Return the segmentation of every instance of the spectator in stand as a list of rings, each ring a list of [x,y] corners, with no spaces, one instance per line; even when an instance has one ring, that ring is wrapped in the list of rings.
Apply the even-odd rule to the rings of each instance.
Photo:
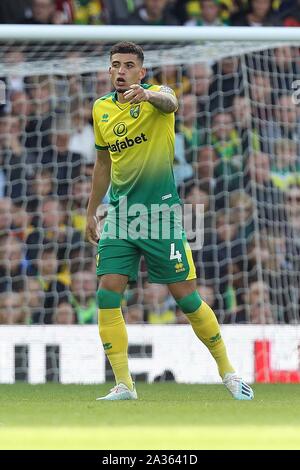
[[[175,319],[176,319],[175,323],[181,325],[185,324],[189,324],[189,322],[187,317],[178,307],[177,309],[177,304],[175,307]]]
[[[293,140],[289,139],[280,139],[275,141],[275,154],[274,159],[271,170],[271,180],[275,186],[283,191],[287,190],[289,186],[296,185],[300,183],[300,163],[299,158],[297,154],[297,142]]]
[[[229,209],[236,217],[236,221],[239,225],[239,238],[249,241],[253,234],[254,230],[254,218],[256,214],[254,204],[252,198],[243,190],[239,190],[231,193],[229,197]]]
[[[11,228],[13,235],[17,238],[22,242],[25,242],[29,234],[33,229],[31,222],[31,216],[27,209],[28,203],[27,205],[27,200],[19,201],[18,202],[14,201],[11,207],[11,213],[12,219]]]
[[[34,212],[38,213],[40,209],[41,202],[45,197],[54,195],[54,182],[52,176],[51,170],[49,168],[39,167],[34,174],[30,182],[29,189],[28,199],[29,207],[30,212]]]
[[[241,187],[243,182],[243,173],[244,157],[242,154],[241,142],[238,134],[235,128],[232,114],[228,112],[222,112],[214,115],[212,125],[212,129],[211,142],[218,157],[218,161],[215,166],[214,170],[215,184],[215,193],[217,197],[216,203],[219,208],[227,206],[227,202],[228,192],[232,191]],[[208,142],[210,138],[208,135]]]
[[[203,249],[198,258],[198,262],[203,264],[204,272],[204,278],[210,283],[218,281],[216,288],[216,296],[218,303],[218,310],[230,314],[235,311],[236,305],[236,294],[233,283],[233,264],[242,259],[245,249],[245,244],[244,240],[239,238],[239,224],[235,219],[235,215],[231,212],[223,210],[217,211],[216,230],[211,231],[211,237],[205,241]]]
[[[52,172],[47,168],[39,167],[35,172],[29,183],[28,204],[27,208],[31,218],[31,223],[34,228],[38,227],[40,223],[41,217],[41,212],[42,202],[46,197],[54,195],[54,182],[52,178]]]
[[[52,88],[53,100],[55,104],[55,112],[60,115],[72,113],[76,111],[82,106],[87,94],[91,92],[91,74],[82,75],[72,72],[79,69],[84,59],[83,55],[79,50],[75,51],[72,51],[67,51],[64,55],[65,66],[68,71],[68,75],[62,75],[56,76],[54,81],[53,79],[50,84]],[[88,87],[88,92],[86,89]]]
[[[21,292],[24,290],[24,282],[28,264],[24,258],[24,244],[17,238],[10,234],[1,236],[1,245],[0,268],[0,292],[6,291]]]
[[[293,185],[288,188],[285,195],[285,203],[287,219],[286,220],[287,224],[286,228],[287,238],[287,245],[288,255],[289,259],[294,267],[294,271],[299,277],[300,269],[300,184],[296,184],[298,185]],[[300,285],[299,279],[297,285]]]
[[[239,12],[245,8],[248,3],[248,0],[218,0],[220,11],[220,17],[222,21],[228,24],[230,16],[234,14]],[[193,0],[183,0],[183,3],[186,3],[186,13],[189,18],[197,20],[201,17],[201,2]],[[182,3],[182,0],[177,0],[179,4]]]
[[[209,90],[210,100],[209,110],[214,114],[221,111],[226,111],[232,107],[232,102],[235,94],[242,94],[244,81],[241,70],[239,57],[227,57],[218,62],[213,65],[213,72],[211,85]]]
[[[36,263],[39,257],[39,251],[44,241],[51,241],[57,248],[57,254],[59,265],[59,270],[62,277],[68,279],[68,272],[66,268],[66,262],[72,255],[72,251],[77,250],[82,244],[81,234],[70,227],[64,224],[64,213],[61,205],[57,198],[53,196],[49,196],[42,201],[41,210],[41,224],[27,237],[27,252],[26,259],[35,263]],[[66,283],[69,281],[63,281]]]
[[[53,317],[53,324],[64,325],[70,325],[75,324],[77,323],[76,319],[76,315],[73,308],[70,304],[67,299],[61,299],[58,304],[54,310]]]
[[[0,292],[4,292],[8,290],[9,282],[10,280],[8,276],[9,268],[9,263],[7,258],[7,254],[8,246],[10,238],[10,234],[6,232],[0,232]]]
[[[90,102],[86,99],[85,105],[74,112],[72,116],[72,133],[70,137],[69,144],[69,151],[75,153],[79,154],[83,157],[83,161],[90,164],[94,163],[96,154],[95,149],[94,136],[93,131],[93,127],[90,123],[91,113],[91,107]]]
[[[188,73],[191,85],[191,90],[196,96],[198,102],[202,100],[206,100],[208,96],[210,85],[211,85],[213,72],[211,66],[206,62],[197,62],[189,66]]]
[[[3,57],[3,61],[5,66],[14,68],[15,67],[20,69],[24,68],[25,62],[25,57],[22,49],[15,46],[7,49],[4,53]],[[13,73],[12,70],[4,80],[5,81],[9,98],[11,93],[17,91],[24,91],[25,84],[23,76],[17,73]]]
[[[109,76],[106,71],[100,71],[96,73],[95,82],[95,93],[97,98],[104,96],[110,92],[112,87],[111,82]]]
[[[199,222],[202,238],[201,243],[205,242],[205,240],[211,237],[211,232],[213,224],[213,219],[211,207],[212,198],[211,195],[212,188],[210,183],[206,181],[202,182],[195,180],[188,180],[182,187],[181,196],[185,203],[191,205],[191,211],[184,211],[184,226],[187,238],[190,243],[196,240],[195,232],[196,226],[196,218],[198,218],[198,224]],[[198,241],[201,234],[197,233]],[[193,254],[195,260],[196,253]],[[202,277],[200,273],[198,277]],[[193,246],[191,246],[191,247],[193,251]]]
[[[91,178],[81,175],[79,179],[74,182],[72,190],[72,206],[69,215],[71,218],[70,222],[73,228],[81,232],[83,237],[84,236],[86,224],[86,209],[91,188],[92,182]]]
[[[108,14],[108,20],[109,24],[116,25],[124,25],[128,24],[128,20],[131,14],[133,14],[137,4],[134,0],[107,0],[105,1]]]
[[[75,248],[71,250],[69,259],[70,273],[73,273],[79,271],[86,269],[87,259],[89,264],[93,264],[93,268],[92,271],[95,272],[96,268],[96,258],[94,249],[86,243],[82,243]],[[71,274],[70,274],[68,281],[71,284]]]
[[[44,301],[42,312],[37,311],[35,315],[32,315],[32,323],[45,323],[47,324],[52,323],[54,310],[59,303],[61,298],[65,298],[68,293],[68,289],[66,283],[62,281],[62,277],[58,275],[58,268],[59,266],[58,261],[59,257],[58,252],[58,244],[50,242],[44,239],[42,244],[40,246],[39,257],[36,261],[36,269],[34,278],[38,280],[43,291]]]
[[[4,197],[5,195],[5,189],[6,185],[5,174],[3,168],[0,168],[0,199]],[[1,141],[1,137],[0,135],[0,139]],[[1,122],[1,117],[0,120]],[[0,152],[1,154],[1,150]]]
[[[63,96],[63,100],[66,100],[65,107],[64,107],[59,104],[59,111],[62,115],[63,113],[67,114],[71,113],[75,111],[81,106],[83,105],[83,98],[84,94],[83,89],[83,79],[81,75],[77,74],[72,74],[67,76],[66,87],[67,96]],[[74,60],[74,55],[78,53],[68,53],[68,60]],[[78,59],[78,57],[75,58]]]
[[[125,301],[122,307],[124,310],[124,314],[125,320],[127,324],[139,324],[144,323],[144,309],[142,304],[143,300],[143,290],[137,282],[131,282],[125,291],[124,297]]]
[[[272,6],[272,0],[249,0],[248,7],[245,11],[239,12],[231,16],[230,21],[230,25],[235,26],[270,26],[276,24],[276,18],[274,10]]]
[[[250,89],[251,99],[254,103],[257,106],[261,105],[263,109],[272,105],[272,86],[270,80],[270,74],[265,72],[260,72],[256,71],[250,75]],[[258,117],[262,119],[265,117],[262,112]]]
[[[235,129],[238,135],[242,151],[243,159],[247,157],[250,149],[257,151],[261,150],[260,149],[260,137],[258,132],[253,125],[252,118],[251,105],[250,101],[247,97],[243,96],[236,95],[233,100],[233,105],[232,110],[234,118],[235,125]]]
[[[37,24],[35,25],[44,24],[64,24],[65,19],[61,12],[56,9],[56,0],[32,0],[31,5],[31,13],[29,16],[25,16],[20,22],[23,24]]]
[[[100,25],[108,23],[108,12],[106,8],[106,2],[103,0],[73,0],[72,4],[73,12],[73,24],[96,25]]]
[[[74,0],[55,0],[56,5],[56,9],[58,17],[62,19],[60,20],[65,24],[73,24],[74,20]]]
[[[30,105],[28,96],[25,91],[12,91],[10,95],[11,116],[18,117],[20,121],[22,136],[22,143],[24,144],[26,140],[25,128],[28,117],[30,113]]]
[[[272,142],[275,143],[275,140],[283,138],[291,139],[299,143],[300,137],[300,121],[298,115],[297,106],[293,99],[292,94],[282,94],[278,99],[276,106],[276,112],[275,117],[276,119],[269,128],[269,137]],[[275,151],[274,146],[271,150]]]
[[[28,315],[29,323],[33,323],[31,321],[43,318],[45,313],[44,310],[45,294],[40,281],[38,277],[29,276],[25,280],[25,287],[26,285],[25,294],[25,303]]]
[[[208,145],[200,148],[197,155],[197,161],[193,165],[196,179],[200,182],[210,182],[215,183],[214,179],[213,181],[215,169],[219,159],[214,147]]]
[[[51,149],[47,151],[43,154],[41,163],[47,168],[51,170],[52,176],[54,183],[54,193],[60,197],[61,202],[67,202],[71,195],[72,184],[77,177],[79,179],[82,161],[82,157],[79,153],[75,153],[69,150],[70,140],[70,120],[65,116],[57,116],[55,120],[55,128],[52,128],[52,137],[51,139],[52,145]]]
[[[4,292],[0,294],[0,324],[10,325],[21,324],[26,324],[28,320],[27,315],[26,309],[23,301],[22,293],[18,292]]]
[[[267,73],[262,73],[256,72],[250,75],[250,92],[252,104],[252,109],[251,107],[252,114],[253,126],[260,136],[261,150],[265,152],[270,152],[270,136],[272,131],[273,111],[273,99],[272,86],[269,74]]]
[[[295,1],[291,2],[290,8],[287,9],[282,11],[279,16],[279,23],[281,26],[292,27],[300,27],[300,0],[293,0]]]
[[[173,170],[175,182],[178,188],[184,181],[189,179],[193,177],[193,168],[191,164],[187,163],[185,155],[185,151],[184,138],[183,134],[179,133],[175,133],[175,152],[173,166]]]
[[[180,74],[180,71],[176,65],[169,62],[161,67],[155,72],[153,78],[149,79],[148,82],[155,85],[165,85],[171,87],[174,91],[177,97],[180,98],[180,96],[189,91],[190,87],[190,82],[188,78],[184,75]],[[168,61],[170,61],[171,54],[169,50],[166,59]]]
[[[2,155],[6,148],[7,148],[9,140],[9,129],[10,131],[9,119],[10,115],[8,114],[4,114],[0,116],[0,155]]]
[[[7,264],[8,270],[7,274],[9,277],[9,284],[11,284],[10,290],[19,292],[23,289],[25,276],[27,271],[28,263],[25,259],[25,248],[24,243],[14,236],[12,234],[8,240],[6,258],[8,262]]]
[[[179,25],[179,21],[177,19],[169,10],[168,6],[169,0],[144,0],[142,6],[129,16],[128,20],[128,24],[133,25],[140,25],[144,26],[151,25],[159,25],[163,26],[174,25]]]
[[[184,25],[187,21],[189,19],[187,13],[187,8],[188,0],[170,0],[170,10],[173,15],[178,19],[180,25]]]
[[[235,317],[235,322],[238,323],[265,324],[271,324],[276,322],[273,316],[269,290],[267,283],[254,277],[255,279],[249,280],[249,284],[243,296],[243,302],[240,306]]]
[[[176,323],[175,309],[172,301],[168,292],[167,285],[163,284],[157,284],[145,282],[144,289],[144,298],[143,302],[144,306],[144,318],[147,323],[152,324],[170,324]]]
[[[3,197],[5,198],[0,198],[0,235],[9,233],[10,229],[11,229],[12,217],[11,213],[12,207],[12,202],[10,198],[8,197]]]
[[[196,269],[197,277],[201,280],[205,279],[205,270],[202,261],[203,250],[211,249],[210,245],[215,229],[215,218],[213,209],[214,205],[213,186],[210,180],[201,181],[191,180],[186,182],[182,189],[181,196],[185,203],[186,204],[191,204],[192,208],[191,212],[186,210],[184,212],[184,226],[192,251]],[[196,221],[198,225],[197,228]]]
[[[214,115],[212,123],[212,129],[211,142],[217,153],[220,159],[224,162],[228,162],[237,169],[241,169],[243,165],[243,161],[241,153],[241,143],[238,134],[235,129],[234,124],[233,117],[231,113],[227,112],[221,112]]]
[[[96,283],[96,278],[94,275],[92,266],[86,266],[85,269],[80,270],[71,274],[71,298],[70,302],[76,314],[78,324],[91,324],[97,322],[97,314],[98,310],[95,297]]]
[[[227,23],[221,18],[221,5],[219,0],[199,0],[200,5],[201,9],[200,17],[196,19],[196,18],[189,20],[185,23],[185,26],[222,26]]]
[[[250,155],[245,167],[245,176],[243,185],[247,193],[253,199],[258,211],[258,222],[261,227],[269,227],[270,231],[274,225],[274,221],[281,220],[285,220],[286,217],[283,204],[284,193],[273,184],[271,178],[271,163],[268,154],[261,152],[255,152]]]
[[[272,86],[273,90],[278,91],[279,94],[286,94],[293,89],[292,85],[294,81],[298,79],[298,66],[297,62],[299,59],[299,50],[297,47],[289,46],[282,46],[274,49],[274,55],[270,64]]]
[[[128,307],[127,306],[125,316],[126,320],[126,324],[143,324],[144,322],[144,312],[142,306],[138,305],[132,305]]]
[[[50,139],[53,122],[51,100],[50,85],[49,78],[45,76],[40,76],[38,77],[31,77],[27,83],[31,109],[26,126],[26,140],[25,145],[32,155],[30,159],[30,163],[40,163],[43,150],[50,146]]]
[[[17,24],[21,22],[21,21],[26,15],[30,10],[30,6],[31,0],[1,0],[0,7],[0,23],[13,24]]]
[[[286,231],[286,239],[287,259],[291,268],[289,271],[289,285],[294,287],[290,289],[292,293],[294,291],[292,306],[292,315],[289,316],[289,321],[299,323],[300,317],[300,312],[299,308],[300,302],[300,294],[299,290],[300,282],[300,184],[289,187],[286,193],[286,199],[285,201],[287,218]]]
[[[217,308],[217,303],[214,286],[203,281],[203,283],[199,284],[197,288],[198,291],[202,299],[207,303],[209,302],[209,305],[212,305],[212,308]]]
[[[268,285],[262,281],[254,281],[249,284],[248,294],[246,297],[246,303],[249,307],[249,319],[251,324],[272,324],[276,322],[273,316]]]
[[[0,291],[7,291],[20,292],[24,290],[24,283],[28,265],[24,257],[25,253],[24,245],[22,241],[10,234],[9,236],[2,238],[1,245],[2,252],[0,266]]]
[[[22,135],[20,121],[18,117],[8,115],[4,118],[6,122],[6,128],[4,138],[0,150],[0,162],[4,172],[6,181],[5,194],[14,200],[23,200],[24,196],[26,196],[28,183],[29,173],[27,163],[27,153],[22,144]]]
[[[294,240],[299,246],[299,254],[300,252],[300,184],[298,183],[297,185],[293,185],[289,187],[286,193],[286,203],[287,223],[291,226],[294,233]]]
[[[200,147],[201,139],[200,134],[201,130],[198,126],[197,115],[197,97],[193,94],[186,94],[182,96],[179,111],[179,116],[178,133],[183,137],[184,141],[184,150],[185,158],[186,162],[191,163],[196,161],[198,148]]]
[[[241,258],[235,260],[232,266],[233,286],[236,293],[236,300],[238,305],[243,304],[242,297],[244,295],[247,278],[246,274],[248,269],[247,256],[247,247],[253,239],[255,227],[255,220],[257,217],[255,208],[251,197],[242,190],[234,191],[229,195],[229,207],[228,209],[232,215],[233,220],[235,220],[238,225],[238,231],[237,240],[242,240],[243,254]],[[239,316],[236,316],[234,321],[238,321]]]
[[[278,229],[274,235],[274,229],[272,226],[272,231],[262,231],[249,247],[248,253],[249,271],[253,276],[257,271],[257,260],[259,260],[262,267],[262,279],[268,284],[270,291],[270,298],[276,320],[276,322],[292,322],[299,319],[299,311],[295,311],[294,305],[295,301],[295,290],[298,290],[297,301],[299,298],[299,286],[294,286],[292,281],[295,280],[290,275],[291,266],[288,259],[287,252],[286,241],[284,235],[281,235]],[[296,313],[296,317],[294,317],[293,313]]]
[[[210,127],[210,104],[209,91],[212,81],[212,77],[213,73],[212,69],[210,65],[206,63],[195,63],[189,67],[188,74],[191,86],[191,90],[192,94],[196,96],[197,102],[197,115],[198,123],[199,127],[207,128]]]

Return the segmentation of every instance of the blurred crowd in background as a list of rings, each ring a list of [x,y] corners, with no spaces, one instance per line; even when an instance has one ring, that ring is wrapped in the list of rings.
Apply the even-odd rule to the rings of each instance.
[[[221,323],[298,323],[300,316],[300,108],[293,96],[293,82],[300,78],[300,58],[299,47],[289,45],[219,60],[149,68],[145,82],[155,84],[167,84],[175,90],[180,106],[176,116],[176,137],[174,175],[182,201],[192,205],[192,226],[200,203],[204,208],[204,248],[193,252],[201,296],[214,308]],[[86,212],[95,155],[91,110],[95,99],[112,91],[109,76],[105,71],[78,73],[69,74],[11,75],[1,77],[6,86],[7,100],[0,108],[0,324],[88,324],[97,322],[95,261],[96,253],[84,240]],[[8,2],[1,0],[0,17],[5,22],[70,24],[97,24],[268,25],[272,24],[297,25],[300,9],[294,8],[297,2],[208,0],[179,2],[162,0],[136,1],[66,1],[40,0]],[[148,283],[146,267],[142,259],[138,283],[129,285],[123,300],[123,310],[127,323],[171,324],[188,322],[168,294],[167,286]],[[4,62],[24,67],[27,58],[22,47],[6,48],[3,53]],[[81,58],[79,49],[76,53],[65,51],[65,61]]]
[[[119,25],[161,25],[208,26],[212,25],[219,26],[225,25],[238,26],[268,26],[272,25],[291,26],[300,26],[300,0],[13,0],[1,0],[0,9],[0,23],[47,24],[70,24]]]

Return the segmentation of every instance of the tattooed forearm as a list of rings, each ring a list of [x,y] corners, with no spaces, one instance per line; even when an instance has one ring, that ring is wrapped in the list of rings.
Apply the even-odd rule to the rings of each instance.
[[[154,92],[148,91],[150,96],[148,101],[154,106],[160,110],[165,113],[171,113],[176,111],[178,107],[178,105],[177,98],[172,94],[168,92]]]

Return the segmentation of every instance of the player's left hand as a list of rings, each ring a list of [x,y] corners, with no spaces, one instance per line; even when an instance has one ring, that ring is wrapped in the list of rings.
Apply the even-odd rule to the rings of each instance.
[[[124,91],[123,97],[124,97],[126,101],[130,102],[130,104],[137,104],[144,101],[148,101],[149,99],[149,91],[145,89],[138,84],[134,84],[130,86],[130,89],[125,92]]]

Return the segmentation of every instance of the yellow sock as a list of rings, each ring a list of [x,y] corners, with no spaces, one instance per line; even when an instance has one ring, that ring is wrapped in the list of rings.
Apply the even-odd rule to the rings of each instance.
[[[133,388],[133,384],[128,365],[128,336],[123,316],[120,308],[111,308],[107,309],[98,309],[98,315],[99,333],[106,354],[113,370],[117,384],[120,383],[124,383],[131,391]]]
[[[219,373],[222,379],[223,379],[226,373],[235,371],[228,358],[225,345],[221,336],[219,324],[213,311],[203,300],[200,306],[195,312],[186,315],[193,329],[198,338],[205,344],[214,358],[217,364]]]

